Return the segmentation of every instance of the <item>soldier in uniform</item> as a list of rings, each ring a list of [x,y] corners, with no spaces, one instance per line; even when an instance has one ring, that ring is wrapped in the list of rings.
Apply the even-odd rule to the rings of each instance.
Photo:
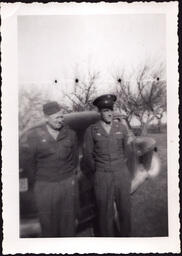
[[[116,207],[119,218],[120,233],[119,236],[124,237],[130,236],[131,225],[130,224],[130,199],[131,179],[130,174],[126,165],[126,151],[128,146],[130,145],[134,138],[133,134],[120,122],[113,120],[113,108],[116,97],[115,95],[107,94],[108,95],[103,95],[95,99],[93,103],[99,109],[101,120],[96,123],[89,126],[86,131],[84,139],[84,146],[83,150],[85,166],[94,174],[94,189],[95,193],[98,217],[99,232],[99,236],[105,237],[106,236],[115,236],[114,221],[114,217],[115,213],[114,209]]]
[[[29,181],[34,183],[34,193],[43,237],[60,237],[75,236],[75,215],[77,195],[77,190],[76,171],[78,155],[77,154],[77,138],[74,131],[64,124],[64,112],[60,105],[56,102],[49,102],[42,106],[46,122],[42,125],[31,129],[27,137],[27,149],[25,163],[29,178]]]

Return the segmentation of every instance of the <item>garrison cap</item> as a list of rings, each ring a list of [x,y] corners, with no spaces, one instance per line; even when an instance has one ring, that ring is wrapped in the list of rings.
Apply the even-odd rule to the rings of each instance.
[[[99,109],[106,108],[113,109],[114,102],[115,102],[117,98],[116,97],[115,95],[111,94],[105,94],[100,96],[94,100],[93,105],[98,107]]]
[[[55,101],[51,101],[53,102],[49,102],[43,105],[43,110],[44,114],[49,115],[55,114],[56,113],[60,111],[61,110],[61,106]]]

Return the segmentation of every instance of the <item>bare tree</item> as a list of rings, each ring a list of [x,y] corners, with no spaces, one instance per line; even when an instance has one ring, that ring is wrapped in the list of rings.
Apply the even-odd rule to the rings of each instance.
[[[167,106],[166,95],[165,98],[163,102],[162,101],[161,106],[158,110],[158,112],[155,117],[156,117],[157,121],[158,128],[158,132],[161,132],[161,121],[164,115],[164,114],[167,110]]]
[[[134,89],[132,83],[132,79],[127,81],[124,77],[124,71],[119,75],[115,76],[115,80],[117,84],[115,93],[117,94],[118,100],[116,104],[117,109],[122,113],[124,113],[124,116],[130,128],[131,128],[130,122],[134,116],[140,122],[142,134],[145,135],[147,131],[149,125],[154,119],[158,119],[158,124],[160,127],[162,117],[166,110],[166,81],[162,78],[164,70],[164,65],[160,64],[157,69],[153,70],[147,65],[143,65],[142,69],[137,70],[136,81],[136,85]]]
[[[140,108],[135,110],[135,115],[141,123],[142,133],[144,136],[147,132],[148,126],[154,119],[158,119],[158,123],[160,124],[164,113],[166,110],[166,81],[162,79],[163,67],[164,69],[163,65],[160,65],[157,70],[151,72],[150,79],[145,80],[145,79],[150,71],[150,67],[144,65],[143,69],[142,69],[137,78],[137,89],[140,100]]]
[[[130,82],[125,79],[124,76],[124,72],[122,72],[121,75],[116,75],[115,80],[116,78],[117,84],[115,93],[117,96],[116,109],[120,112],[127,123],[129,128],[131,128],[131,127],[130,123],[134,114],[135,107],[133,103],[134,97],[133,93],[131,90],[130,86]]]
[[[42,89],[35,85],[24,85],[19,88],[19,134],[20,138],[21,136],[25,131],[34,126],[35,126],[44,121],[44,117],[42,109],[42,105],[47,102],[51,100],[51,99],[49,91],[45,90]],[[66,110],[67,108],[68,107],[62,105]]]
[[[96,81],[99,77],[99,72],[92,72],[89,70],[86,78],[85,79],[81,78],[80,77],[79,75],[75,75],[74,80],[74,86],[72,94],[64,92],[65,96],[68,98],[71,103],[71,110],[76,112],[93,109],[92,103],[94,96],[95,98],[96,91],[96,87],[95,83]]]
[[[38,120],[42,120],[43,116],[41,116],[42,111],[41,110],[42,105],[43,101],[44,101],[41,93],[39,90],[35,90],[35,88],[34,86],[24,87],[26,86],[22,87],[21,87],[19,91],[19,131],[20,135],[26,130],[30,127],[34,125]]]

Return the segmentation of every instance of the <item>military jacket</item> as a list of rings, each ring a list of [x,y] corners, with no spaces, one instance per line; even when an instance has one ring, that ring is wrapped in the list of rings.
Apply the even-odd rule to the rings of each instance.
[[[84,144],[83,151],[84,161],[86,168],[93,172],[98,171],[112,172],[117,171],[121,171],[122,166],[126,161],[126,152],[128,140],[130,138],[134,138],[133,133],[128,130],[125,125],[117,121],[113,121],[111,129],[109,135],[105,130],[102,125],[100,121],[88,127],[85,134],[84,139]]]
[[[66,126],[62,127],[56,140],[52,137],[48,131],[46,124],[32,129],[28,132],[27,138],[26,147],[24,155],[24,167],[31,181],[35,180],[55,181],[59,181],[73,174],[77,165],[78,154],[77,145],[77,138],[75,132]]]

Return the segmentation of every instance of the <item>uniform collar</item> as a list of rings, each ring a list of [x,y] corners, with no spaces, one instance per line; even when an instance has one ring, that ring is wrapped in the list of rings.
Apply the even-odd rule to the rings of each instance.
[[[64,138],[68,135],[68,127],[64,125],[61,129],[58,135],[57,140],[58,141]]]
[[[103,135],[104,136],[108,137],[110,135],[112,128],[112,124],[111,127],[110,133],[106,133],[108,132],[104,129],[104,125],[103,125],[101,120],[97,122],[96,127],[97,131]]]
[[[108,135],[110,134],[112,127],[112,123],[110,124],[109,125],[102,121],[100,121],[100,124],[102,128],[103,128],[105,133]],[[108,133],[107,128],[110,129]]]
[[[110,133],[108,134],[105,130],[101,122],[102,121],[98,121],[96,124],[96,127],[97,131],[103,135],[103,136],[107,136],[107,137],[111,134],[118,131],[119,129],[120,131],[119,124],[119,123],[113,120],[112,123]]]
[[[47,138],[47,135],[50,140],[58,141],[66,137],[68,133],[68,128],[65,126],[63,126],[59,132],[59,133],[56,140],[55,140],[49,132],[46,123],[44,126],[44,132],[43,130],[44,134],[44,136],[45,134]]]

